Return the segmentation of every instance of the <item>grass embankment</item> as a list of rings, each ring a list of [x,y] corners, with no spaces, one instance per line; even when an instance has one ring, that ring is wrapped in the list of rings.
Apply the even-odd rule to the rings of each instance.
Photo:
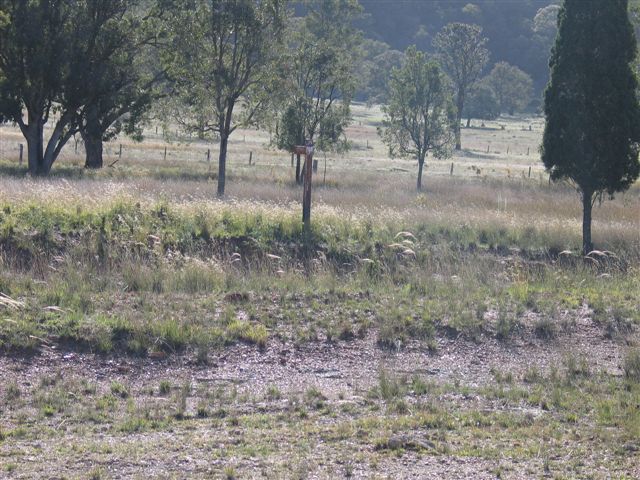
[[[296,210],[275,205],[205,203],[171,207],[161,202],[148,209],[135,202],[119,201],[102,207],[22,205],[6,204],[0,209],[0,292],[9,297],[0,306],[0,349],[30,351],[50,342],[98,352],[123,351],[138,355],[195,350],[204,362],[208,350],[239,341],[265,346],[272,339],[347,341],[372,329],[377,333],[380,347],[399,348],[411,338],[422,339],[434,348],[437,334],[463,335],[475,339],[490,335],[504,338],[531,333],[550,338],[570,329],[574,316],[558,314],[589,307],[611,335],[626,334],[640,321],[640,287],[635,245],[588,259],[558,252],[579,243],[579,238],[565,237],[549,249],[549,231],[540,232],[533,228],[478,225],[411,224],[388,216],[381,222],[344,216],[331,209],[318,208],[311,241],[305,241]]]

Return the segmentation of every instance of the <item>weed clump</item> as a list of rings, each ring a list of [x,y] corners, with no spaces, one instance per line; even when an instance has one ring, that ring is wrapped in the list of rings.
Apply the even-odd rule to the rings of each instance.
[[[162,380],[159,385],[159,394],[162,395],[166,395],[170,393],[171,389],[171,383],[167,380]]]
[[[129,392],[127,387],[123,384],[117,381],[113,381],[111,384],[110,389],[111,393],[115,396],[118,396],[122,398],[128,398],[129,396]]]
[[[631,348],[627,353],[624,360],[623,370],[626,378],[631,381],[635,382],[640,383],[640,349],[636,348]]]
[[[534,328],[534,332],[538,337],[542,339],[549,340],[555,338],[556,334],[556,326],[552,318],[545,315],[536,321]]]

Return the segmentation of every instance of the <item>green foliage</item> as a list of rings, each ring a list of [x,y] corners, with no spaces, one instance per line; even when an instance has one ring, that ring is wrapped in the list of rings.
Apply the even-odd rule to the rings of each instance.
[[[383,140],[389,147],[391,156],[409,156],[417,159],[419,164],[417,187],[421,190],[421,181],[422,169],[427,153],[431,152],[437,158],[444,158],[449,156],[454,137],[454,108],[451,101],[446,79],[438,64],[433,61],[427,61],[424,53],[417,51],[415,47],[409,47],[405,53],[405,63],[400,69],[393,69],[389,86],[389,103],[382,108],[385,117],[379,132]]]
[[[287,34],[289,41],[278,76],[280,96],[274,106],[273,119],[269,124],[275,134],[274,143],[280,149],[291,150],[294,145],[303,145],[308,141],[314,142],[318,149],[326,151],[344,151],[349,147],[344,132],[351,119],[350,105],[356,86],[358,65],[360,61],[360,50],[361,36],[352,25],[362,11],[356,0],[307,1],[308,13],[301,21],[301,25],[291,28]]]
[[[404,58],[403,53],[397,50],[393,50],[385,43],[366,38],[363,42],[362,47],[364,54],[358,76],[362,79],[356,95],[357,100],[366,100],[368,104],[386,104],[388,97],[388,84],[390,79],[392,68],[401,68]]]
[[[174,29],[170,34],[174,45],[164,53],[164,61],[187,113],[176,120],[190,132],[215,132],[220,138],[218,185],[218,196],[224,196],[226,176],[226,156],[229,136],[239,127],[253,124],[271,99],[275,85],[271,76],[272,70],[280,53],[279,45],[284,27],[286,14],[286,6],[284,0],[257,1],[253,0],[200,0],[193,2],[186,0],[179,2],[172,18]],[[238,103],[242,104],[242,114],[234,112]]]
[[[540,313],[541,322],[534,326],[543,339],[562,333],[557,308],[574,312],[587,301],[603,334],[627,335],[638,325],[638,286],[635,243],[618,252],[623,259],[616,265],[597,267],[610,276],[598,277],[590,265],[535,260],[547,256],[548,234],[530,228],[525,232],[512,228],[408,223],[404,220],[354,221],[352,217],[318,216],[312,237],[312,273],[306,276],[301,266],[310,259],[304,245],[297,212],[268,214],[223,204],[210,209],[172,209],[163,204],[148,207],[123,202],[78,210],[75,205],[15,205],[0,209],[0,228],[6,272],[0,279],[0,291],[21,302],[16,312],[0,305],[0,351],[35,351],[43,342],[98,353],[164,356],[178,351],[205,359],[208,351],[241,341],[261,348],[274,341],[316,341],[320,338],[350,340],[371,331],[381,348],[398,349],[417,342],[433,351],[438,335],[458,333],[478,339],[492,331],[501,339],[516,338],[529,332],[525,311]],[[394,244],[397,231],[412,231],[408,244],[417,255],[405,256]],[[494,245],[520,248],[520,252],[504,263],[494,261]],[[96,257],[95,233],[102,230],[108,247],[103,261]],[[28,266],[18,262],[30,258]]]
[[[0,86],[0,118],[18,123],[27,141],[29,152],[29,168],[32,174],[47,173],[54,159],[53,152],[70,137],[69,131],[73,126],[73,112],[66,103],[61,103],[59,108],[66,114],[60,116],[48,145],[47,153],[51,152],[45,160],[44,140],[42,129],[51,112],[53,101],[62,101],[62,94],[69,75],[72,50],[67,33],[74,30],[72,2],[14,2],[2,1],[0,7],[11,20],[0,28],[0,69],[5,77]],[[28,114],[27,121],[23,121],[23,108]]]
[[[587,2],[580,0],[566,0],[559,14],[559,30],[551,59],[551,80],[545,93],[545,107],[546,123],[541,150],[543,161],[553,180],[571,180],[581,193],[583,205],[583,250],[585,254],[591,251],[591,211],[594,201],[605,193],[610,195],[628,189],[640,175],[640,163],[638,159],[640,136],[640,106],[636,95],[637,81],[631,67],[637,53],[636,39],[628,15],[628,0],[613,0],[606,2]]]
[[[158,391],[160,395],[166,395],[170,393],[171,389],[171,383],[167,380],[162,380],[159,385]]]
[[[444,71],[449,75],[455,87],[457,114],[455,127],[456,139],[456,149],[461,149],[460,125],[466,97],[471,87],[479,78],[489,59],[489,52],[486,48],[487,39],[482,36],[482,27],[461,23],[453,23],[445,26],[434,38],[433,44]]]
[[[86,158],[85,167],[98,168],[102,167],[102,142],[112,139],[123,131],[138,139],[142,136],[138,124],[149,109],[152,101],[157,95],[152,93],[161,76],[157,65],[148,60],[157,57],[157,50],[148,45],[157,42],[161,14],[155,6],[144,5],[138,0],[116,0],[104,1],[88,0],[79,5],[75,12],[75,21],[83,31],[83,40],[75,44],[72,65],[74,90],[85,98],[80,115],[78,128],[85,144]]]
[[[123,398],[128,398],[129,396],[129,391],[127,387],[123,384],[117,381],[113,381],[110,386],[110,390],[112,395]]]
[[[87,0],[76,2],[66,0],[58,2],[1,2],[0,7],[12,20],[0,23],[0,44],[4,53],[0,59],[0,69],[5,77],[0,86],[0,110],[2,117],[17,122],[27,140],[30,174],[47,174],[64,146],[74,133],[82,129],[83,133],[95,135],[100,143],[108,129],[126,113],[131,127],[149,104],[150,98],[136,61],[144,40],[138,38],[138,28],[146,14],[139,0]],[[50,120],[54,112],[58,116],[46,144],[43,134],[44,124]],[[27,118],[23,120],[22,110],[27,110]],[[121,128],[120,123],[114,132]]]
[[[473,86],[469,92],[468,98],[464,106],[463,114],[468,120],[468,124],[472,118],[484,120],[495,120],[500,114],[500,107],[493,89],[481,81]]]
[[[629,6],[630,18],[634,26],[636,38],[640,35],[640,0],[630,0]],[[640,54],[636,54],[636,59],[634,63],[634,67],[636,75],[636,78],[640,81]],[[640,83],[639,85],[636,90],[640,96]]]
[[[556,18],[559,0],[532,0],[510,1],[482,0],[465,1],[439,0],[394,2],[393,7],[389,8],[389,2],[374,0],[359,0],[370,19],[362,25],[365,35],[385,42],[395,49],[402,50],[412,44],[417,44],[419,49],[428,50],[434,37],[446,24],[454,22],[473,23],[481,26],[487,39],[487,47],[494,62],[505,61],[522,69],[533,77],[537,96],[548,80],[548,56],[556,33]]]
[[[378,376],[378,385],[373,388],[369,394],[370,397],[376,398],[381,400],[388,401],[399,399],[405,396],[408,390],[407,385],[408,381],[406,377],[401,377],[393,374],[384,369],[380,369]]]
[[[533,84],[530,76],[518,68],[505,62],[500,62],[495,65],[490,73],[483,81],[494,91],[497,100],[500,114],[506,112],[512,115],[517,111],[521,111],[528,106],[531,99],[533,88]]]

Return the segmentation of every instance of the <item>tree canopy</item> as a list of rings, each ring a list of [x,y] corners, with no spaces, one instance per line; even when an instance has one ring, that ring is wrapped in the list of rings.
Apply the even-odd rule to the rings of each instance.
[[[158,56],[156,49],[161,29],[162,9],[155,4],[147,5],[137,0],[87,0],[85,9],[77,11],[78,22],[86,31],[79,40],[74,52],[74,77],[77,81],[77,89],[86,98],[79,124],[79,131],[85,144],[86,158],[85,167],[99,169],[102,165],[102,142],[113,138],[123,131],[136,138],[142,137],[139,123],[158,94],[154,90],[164,75],[157,62]],[[108,18],[104,28],[96,28],[99,18]]]
[[[315,142],[318,148],[326,150],[345,148],[344,130],[350,120],[350,103],[355,92],[360,55],[361,34],[353,27],[353,22],[362,12],[357,0],[328,0],[321,2],[306,2],[308,12],[301,24],[287,35],[290,39],[280,73],[280,83],[283,96],[276,112],[275,139],[277,147],[289,150],[295,145],[301,145],[308,141]]]
[[[387,43],[392,49],[403,50],[408,46],[414,44],[424,51],[431,52],[434,36],[446,25],[454,22],[480,25],[487,40],[486,46],[494,63],[504,61],[521,69],[531,76],[534,82],[535,97],[541,92],[548,81],[548,58],[555,35],[556,14],[560,0],[527,0],[507,1],[485,0],[441,0],[392,2],[387,0],[359,0],[368,16],[359,23],[367,37]]]
[[[92,131],[91,120],[102,123],[96,134],[100,145],[105,131],[125,113],[136,115],[148,101],[135,65],[136,52],[140,49],[136,45],[136,29],[143,17],[142,0],[94,0],[49,2],[45,0],[19,0],[15,1],[0,1],[0,9],[9,20],[0,23],[0,71],[4,72],[0,86],[0,111],[3,117],[18,124],[27,142],[29,172],[33,175],[47,174],[64,146],[71,136],[80,131],[85,135]],[[45,145],[44,126],[54,118],[54,112],[56,116],[51,133]]]
[[[640,136],[640,108],[636,94],[637,80],[631,66],[637,55],[636,39],[628,15],[628,0],[565,0],[559,15],[559,29],[551,58],[551,79],[545,94],[545,113],[547,121],[541,149],[542,159],[553,180],[569,180],[576,186],[582,197],[583,207],[583,250],[586,255],[592,248],[591,235],[591,215],[593,203],[605,193],[611,196],[629,188],[640,175],[640,164],[638,159]]]
[[[489,52],[485,47],[487,39],[482,36],[481,26],[459,23],[454,23],[445,26],[435,37],[434,44],[438,57],[445,71],[450,77],[454,85],[456,96],[457,117],[455,129],[456,133],[456,150],[461,149],[460,124],[464,107],[465,99],[471,87],[480,77],[489,59]]]
[[[500,114],[500,108],[498,100],[494,91],[490,86],[483,82],[477,82],[471,89],[462,114],[467,118],[467,127],[469,127],[473,118],[484,120],[495,120]]]
[[[0,8],[9,19],[0,29],[0,69],[3,73],[3,79],[0,85],[0,111],[3,118],[17,123],[27,141],[29,172],[35,175],[48,173],[59,152],[73,133],[78,101],[71,94],[74,81],[69,75],[72,49],[69,40],[69,33],[74,31],[73,15],[74,11],[70,2],[58,2],[18,0],[14,2],[0,1]],[[46,147],[44,145],[44,126],[53,114],[54,102],[60,114]],[[23,108],[27,117],[23,119]]]
[[[484,80],[485,84],[491,87],[496,97],[500,113],[507,113],[512,115],[517,111],[521,111],[527,107],[531,100],[533,88],[532,80],[528,75],[517,67],[510,65],[505,62],[499,62],[493,68],[489,74]]]
[[[455,109],[451,100],[447,79],[437,62],[427,60],[426,55],[412,46],[406,50],[404,66],[393,69],[389,86],[389,102],[383,108],[384,119],[380,131],[384,143],[388,145],[391,156],[414,157],[418,162],[417,190],[422,190],[422,172],[426,156],[430,152],[437,158],[449,157],[455,138],[455,130],[453,126],[455,119]]]
[[[169,73],[176,86],[176,91],[187,106],[195,107],[196,115],[179,119],[189,131],[213,131],[219,136],[220,144],[217,193],[219,197],[225,194],[227,148],[230,135],[241,125],[248,125],[254,122],[259,111],[265,107],[270,97],[269,85],[273,84],[269,77],[276,58],[280,51],[279,47],[286,11],[286,0],[183,0],[176,11],[173,21],[175,28],[173,48],[167,52],[165,59]],[[242,112],[236,112],[236,105],[242,103]]]

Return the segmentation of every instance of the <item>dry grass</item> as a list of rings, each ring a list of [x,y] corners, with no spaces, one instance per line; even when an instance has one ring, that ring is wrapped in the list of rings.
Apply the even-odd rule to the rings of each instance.
[[[383,225],[400,230],[416,225],[443,226],[454,228],[466,227],[527,232],[533,230],[548,237],[556,248],[570,248],[578,242],[581,234],[581,212],[577,195],[572,189],[519,180],[497,179],[466,179],[442,177],[427,180],[427,190],[418,196],[412,188],[412,179],[399,175],[370,173],[360,177],[346,175],[338,185],[331,187],[317,187],[314,193],[314,218],[330,217]],[[227,209],[241,213],[259,212],[264,215],[275,214],[296,217],[299,213],[300,188],[277,179],[238,179],[229,183],[227,200],[221,201],[215,198],[215,184],[210,181],[164,180],[137,178],[126,180],[94,179],[68,180],[64,179],[38,180],[3,178],[0,182],[0,202],[14,204],[32,203],[85,208],[104,207],[123,201],[150,206],[166,201],[179,210],[200,211]],[[640,251],[639,217],[640,207],[640,189],[636,187],[613,201],[607,201],[594,211],[593,233],[596,243],[614,251],[618,245],[624,244],[627,250]],[[355,185],[357,179],[363,184]]]
[[[324,153],[316,155],[321,167],[315,177],[314,216],[333,216],[359,222],[387,223],[397,227],[420,224],[527,231],[534,230],[548,236],[554,247],[567,248],[576,243],[581,233],[581,210],[576,192],[568,186],[549,185],[537,153],[544,122],[539,118],[505,118],[463,130],[463,151],[448,161],[429,160],[424,178],[425,192],[417,196],[414,189],[416,166],[412,160],[390,160],[375,130],[382,118],[379,108],[355,105],[354,122],[347,132],[354,148],[344,156],[326,155],[327,173],[324,181]],[[79,167],[82,163],[82,145],[75,155],[73,141],[67,145],[56,167],[62,178],[40,181],[11,177],[0,178],[0,201],[12,203],[38,203],[97,206],[128,199],[148,206],[164,200],[182,208],[199,210],[227,208],[298,215],[301,192],[294,184],[289,154],[269,149],[269,133],[252,130],[238,130],[230,143],[227,190],[228,200],[222,204],[215,197],[217,146],[211,142],[199,141],[170,132],[168,141],[149,127],[144,143],[135,143],[123,138],[106,147],[107,163],[116,159],[119,143],[123,143],[123,159],[115,165],[97,174],[84,173]],[[612,250],[623,243],[633,251],[640,252],[640,188],[636,187],[595,209],[593,229],[595,241]],[[0,127],[0,159],[16,164],[18,143],[23,141],[15,128]],[[211,148],[211,163],[206,162],[206,150]],[[249,152],[253,152],[254,165],[248,166]],[[455,173],[450,175],[451,162]],[[70,173],[74,179],[65,180]]]

